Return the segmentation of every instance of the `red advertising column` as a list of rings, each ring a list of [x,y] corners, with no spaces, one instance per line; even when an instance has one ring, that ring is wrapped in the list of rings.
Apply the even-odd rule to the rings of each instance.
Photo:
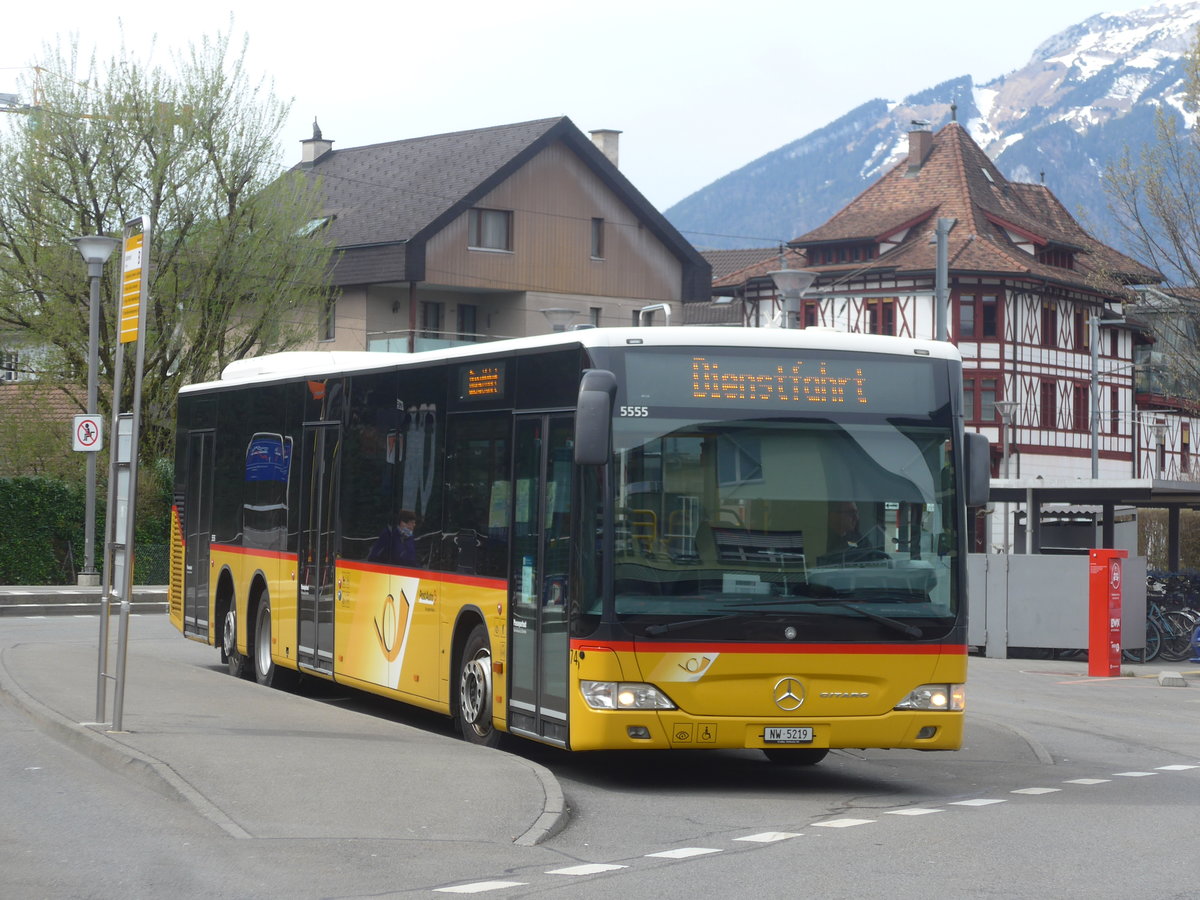
[[[1120,676],[1121,651],[1122,560],[1128,556],[1128,551],[1112,549],[1091,549],[1089,553],[1089,633],[1088,675],[1098,677]]]

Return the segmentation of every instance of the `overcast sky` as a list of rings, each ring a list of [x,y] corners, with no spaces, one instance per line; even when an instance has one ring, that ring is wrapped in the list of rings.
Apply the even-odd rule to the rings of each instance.
[[[16,92],[18,78],[46,41],[77,36],[82,47],[112,53],[123,38],[139,59],[165,64],[192,39],[223,30],[249,36],[248,69],[271,79],[277,96],[293,101],[291,122],[281,138],[287,163],[299,161],[299,140],[309,136],[314,115],[334,149],[566,114],[580,129],[619,128],[622,171],[661,210],[760,156],[805,135],[873,97],[893,99],[967,73],[981,83],[1023,66],[1042,40],[1095,14],[1152,5],[1131,0],[1014,0],[993,4],[940,0],[844,0],[818,3],[813,0],[613,0],[592,4],[545,0],[368,3],[354,0],[325,4],[242,3],[236,10],[211,3],[107,5],[60,0],[50,5],[8,3],[0,27],[0,92]]]

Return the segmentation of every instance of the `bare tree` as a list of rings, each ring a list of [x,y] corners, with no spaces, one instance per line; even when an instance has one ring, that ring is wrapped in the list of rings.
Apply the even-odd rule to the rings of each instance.
[[[82,397],[88,345],[88,291],[85,265],[69,239],[91,233],[119,237],[125,222],[145,214],[152,228],[143,415],[145,457],[162,455],[172,446],[174,395],[181,384],[213,378],[233,359],[294,347],[312,339],[330,294],[328,276],[332,251],[313,224],[322,220],[317,187],[282,169],[277,139],[288,109],[264,82],[252,79],[245,69],[246,42],[234,53],[227,34],[201,40],[176,57],[172,71],[139,64],[126,49],[105,64],[82,62],[77,48],[47,47],[26,86],[33,103],[0,123],[0,331],[21,334],[23,344],[39,346],[39,374]],[[100,332],[101,406],[108,413],[114,357],[118,261],[114,256],[105,279]]]

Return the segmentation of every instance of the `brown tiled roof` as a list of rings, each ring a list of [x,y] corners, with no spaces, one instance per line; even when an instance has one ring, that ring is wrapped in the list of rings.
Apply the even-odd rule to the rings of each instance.
[[[1136,284],[1162,281],[1161,274],[1100,243],[1085,232],[1051,192],[1042,185],[1011,184],[958,123],[952,121],[933,136],[931,148],[922,166],[912,173],[905,159],[821,226],[793,240],[790,245],[803,248],[835,241],[875,241],[907,224],[913,226],[899,245],[871,262],[869,267],[908,272],[932,272],[936,265],[936,246],[931,240],[938,217],[956,218],[948,243],[950,269],[1026,276],[1081,286],[1093,286],[1094,276],[1117,275]],[[1074,254],[1074,270],[1039,263],[1036,257],[1021,249],[1008,235],[1011,230],[1041,247],[1059,247]]]
[[[769,247],[701,251],[701,255],[712,265],[712,273],[714,284],[728,275],[760,262],[768,258],[779,258],[779,246]]]
[[[731,272],[719,279],[715,278],[713,284],[714,289],[740,286],[753,279],[764,277],[770,272],[781,268],[780,254],[777,248],[771,253],[749,263],[742,268]],[[784,265],[793,268],[807,267],[807,258],[804,253],[793,248],[787,248],[784,253]]]
[[[75,415],[83,413],[86,409],[62,387],[46,385],[38,382],[17,382],[0,384],[0,406],[6,420],[14,422],[33,417],[38,423],[51,422],[71,422]]]

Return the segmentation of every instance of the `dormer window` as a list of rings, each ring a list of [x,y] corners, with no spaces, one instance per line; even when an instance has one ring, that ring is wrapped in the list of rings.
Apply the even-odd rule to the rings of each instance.
[[[1037,253],[1037,258],[1040,263],[1047,265],[1070,270],[1074,270],[1074,254],[1069,251],[1061,249],[1047,249]]]

